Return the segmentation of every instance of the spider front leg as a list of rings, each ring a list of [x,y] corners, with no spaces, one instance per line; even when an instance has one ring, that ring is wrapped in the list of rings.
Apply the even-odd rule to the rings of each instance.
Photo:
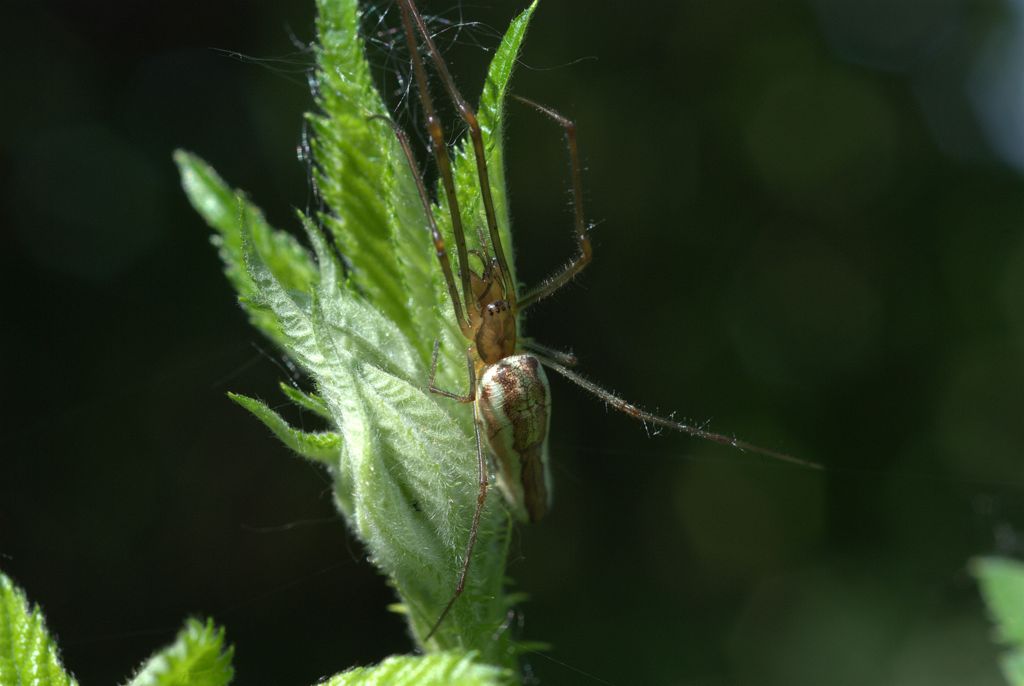
[[[440,342],[435,340],[433,351],[429,387],[429,391],[463,403],[474,402],[474,417],[473,422],[476,447],[478,475],[478,487],[477,498],[468,539],[464,553],[464,558],[455,589],[452,596],[431,628],[424,638],[424,643],[434,635],[464,590],[478,536],[480,523],[489,483],[489,477],[484,453],[477,407],[475,403],[477,395],[477,383],[472,354],[472,348],[468,348],[466,356],[469,379],[469,393],[463,396],[437,387],[435,382]]]
[[[449,70],[428,29],[422,16],[416,8],[413,0],[400,0],[401,13],[409,47],[412,54],[419,89],[424,107],[428,110],[428,127],[432,119],[432,105],[426,92],[426,79],[414,36],[414,30],[419,33],[436,72],[460,116],[466,124],[474,152],[482,200],[490,239],[500,270],[500,279],[510,305],[515,308],[517,296],[515,286],[510,279],[511,271],[500,238],[486,158],[482,130],[475,112],[457,88]],[[444,142],[438,138],[434,143],[435,147]]]
[[[452,303],[458,325],[463,335],[469,338],[471,330],[469,312],[464,313],[458,293],[447,252],[445,243],[434,218],[429,198],[406,134],[392,119],[375,114],[369,119],[384,121],[391,127],[402,149],[414,179],[435,248],[435,253],[441,266],[450,299]],[[465,239],[464,241],[460,224],[455,236],[460,258],[460,273],[463,279],[464,292],[468,293],[469,286]],[[458,213],[457,205],[454,210],[453,227]],[[436,367],[437,343],[435,341],[434,359]],[[470,300],[465,300],[468,309]]]
[[[575,123],[552,109],[528,99],[512,95],[518,101],[531,107],[553,120],[564,128],[570,161],[572,180],[572,190],[574,210],[574,231],[579,250],[579,254],[559,272],[550,276],[520,299],[518,309],[523,310],[560,289],[570,281],[589,264],[592,258],[592,249],[584,217],[582,198],[582,170],[579,158]]]

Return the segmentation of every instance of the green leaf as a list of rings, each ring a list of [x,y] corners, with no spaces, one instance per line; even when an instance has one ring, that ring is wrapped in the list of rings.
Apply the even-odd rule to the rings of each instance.
[[[394,321],[389,319],[350,289],[340,283],[338,265],[322,234],[312,222],[303,217],[303,225],[314,248],[320,268],[319,288],[315,292],[324,311],[327,327],[321,344],[328,355],[337,353],[337,348],[356,354],[377,366],[414,383],[423,378],[424,364],[413,343]]]
[[[300,291],[309,289],[316,277],[316,270],[311,257],[292,235],[275,229],[268,224],[260,210],[249,202],[241,192],[231,189],[214,170],[197,156],[179,149],[173,154],[181,175],[182,185],[192,205],[216,232],[211,241],[218,247],[225,272],[238,294],[254,325],[272,340],[282,345],[281,333],[273,316],[253,302],[256,290],[243,265],[242,233],[246,229],[276,276],[287,288]]]
[[[996,625],[996,640],[1012,649],[1002,657],[1003,672],[1008,682],[1013,686],[1024,686],[1024,564],[1006,558],[988,557],[974,560],[971,566],[972,572],[978,580],[981,591],[991,616]]]
[[[215,626],[210,619],[204,623],[190,618],[178,635],[174,643],[150,657],[131,681],[129,686],[224,686],[232,681],[234,671],[231,663],[234,647],[224,647],[224,630]]]
[[[337,503],[370,550],[374,562],[389,576],[409,609],[415,634],[424,637],[453,592],[475,502],[476,460],[472,444],[472,420],[457,403],[441,403],[424,389],[429,373],[400,329],[338,278],[338,266],[316,227],[305,221],[319,266],[317,285],[309,294],[287,290],[272,272],[244,226],[241,238],[245,271],[255,290],[252,301],[273,315],[284,346],[312,378],[342,440],[334,486]],[[507,638],[491,639],[505,621],[508,605],[502,590],[507,544],[507,518],[499,500],[491,499],[484,515],[474,565],[464,596],[430,644],[435,647],[473,646],[495,660],[508,659]]]
[[[289,290],[270,269],[248,225],[244,223],[239,229],[245,276],[252,289],[249,295],[241,293],[243,306],[268,318],[273,324],[274,337],[278,343],[305,370],[312,373],[324,356],[313,336],[310,318],[310,295],[306,291]]]
[[[326,406],[320,398],[314,394],[309,394],[305,393],[291,385],[282,382],[279,385],[282,391],[295,405],[314,413],[324,419],[330,419],[329,411]]]
[[[410,332],[413,326],[412,301],[433,302],[433,294],[420,292],[432,282],[405,279],[399,251],[414,255],[425,244],[426,234],[413,237],[413,246],[400,240],[409,231],[392,209],[396,206],[416,207],[415,187],[394,181],[403,175],[394,134],[384,122],[371,122],[370,117],[389,115],[375,87],[359,31],[358,0],[317,0],[320,44],[317,54],[317,104],[323,114],[309,114],[314,135],[311,145],[317,164],[314,172],[321,195],[333,211],[320,217],[352,265],[352,279],[376,306],[402,329]],[[412,226],[424,227],[424,219],[412,217]],[[388,201],[398,188],[405,194],[393,202]],[[410,299],[410,282],[417,288],[417,297]]]
[[[180,171],[183,187],[193,206],[217,232],[212,241],[220,250],[226,272],[240,294],[245,295],[252,291],[244,277],[242,267],[241,235],[243,227],[247,227],[260,251],[277,277],[288,289],[305,290],[313,283],[316,271],[310,255],[291,234],[272,228],[259,209],[247,201],[243,193],[231,189],[211,167],[194,154],[179,150],[173,154]]]
[[[1007,681],[1013,686],[1021,686],[1024,682],[1024,650],[1017,650],[1003,655],[1001,662],[1002,670]]]
[[[47,631],[42,613],[38,606],[30,608],[23,592],[15,586],[9,577],[0,572],[0,684],[31,684],[41,686],[74,686],[78,682],[65,671],[60,661],[58,648]]]
[[[260,419],[285,445],[300,455],[314,461],[319,462],[331,467],[335,466],[341,451],[341,437],[336,433],[328,431],[324,432],[310,433],[293,428],[277,413],[260,401],[240,394],[228,393],[231,399]]]
[[[513,678],[511,671],[476,662],[474,653],[441,652],[423,656],[393,656],[374,666],[352,669],[322,682],[322,686],[500,686],[512,682]]]

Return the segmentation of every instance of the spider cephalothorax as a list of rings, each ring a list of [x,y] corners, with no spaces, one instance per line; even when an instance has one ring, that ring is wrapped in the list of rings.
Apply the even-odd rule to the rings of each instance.
[[[494,364],[515,352],[517,339],[516,311],[504,292],[501,280],[497,278],[497,265],[489,265],[482,278],[473,274],[473,289],[478,301],[469,307],[469,319],[474,350],[479,367]]]

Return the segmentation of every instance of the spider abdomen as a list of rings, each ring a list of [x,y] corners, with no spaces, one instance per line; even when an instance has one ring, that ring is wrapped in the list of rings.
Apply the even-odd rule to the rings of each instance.
[[[510,355],[485,368],[480,379],[477,400],[477,415],[489,446],[495,457],[497,470],[497,484],[515,516],[522,521],[536,522],[545,515],[550,506],[552,493],[547,451],[547,436],[550,419],[550,393],[547,379],[539,360],[531,354]]]

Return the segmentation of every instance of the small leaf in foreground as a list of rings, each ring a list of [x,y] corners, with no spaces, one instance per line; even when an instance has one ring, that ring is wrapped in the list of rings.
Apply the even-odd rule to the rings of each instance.
[[[259,419],[288,447],[305,458],[331,466],[339,458],[341,447],[341,438],[337,433],[328,431],[312,433],[302,431],[291,426],[276,412],[259,400],[235,393],[228,393],[229,397]]]
[[[30,609],[24,593],[4,574],[0,572],[0,684],[29,684],[41,686],[77,686],[77,681],[66,672],[60,662],[58,648],[48,633],[42,613],[38,606]]]
[[[323,682],[322,686],[502,686],[513,681],[512,671],[476,662],[476,653],[440,652],[427,655],[391,656],[375,666],[352,669]]]
[[[1024,563],[1004,558],[989,557],[975,559],[971,566],[972,573],[978,580],[982,594],[997,629],[996,640],[1012,649],[1001,660],[1004,675],[1012,686],[1024,686]]]
[[[233,678],[232,656],[234,647],[224,647],[224,630],[215,626],[210,619],[204,623],[191,618],[179,633],[174,643],[153,655],[130,682],[129,686],[226,686]]]

